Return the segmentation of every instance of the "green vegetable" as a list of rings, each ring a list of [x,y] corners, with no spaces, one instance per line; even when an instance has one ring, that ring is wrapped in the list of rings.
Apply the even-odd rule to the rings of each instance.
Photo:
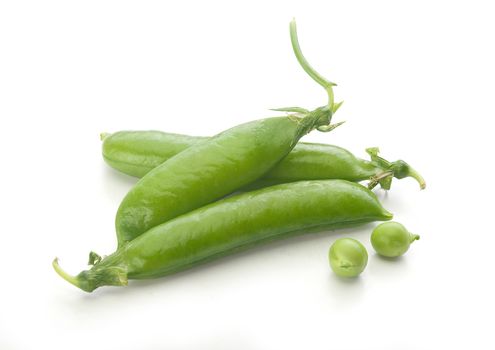
[[[366,149],[371,157],[371,162],[356,157],[350,152],[340,147],[331,145],[311,143],[298,143],[291,152],[260,179],[249,185],[248,189],[264,187],[270,185],[305,180],[328,179],[343,179],[355,182],[370,180],[370,187],[374,187],[378,182],[386,189],[390,188],[391,180],[394,176],[397,178],[414,177],[419,183],[422,190],[426,186],[422,177],[404,161],[389,162],[378,156],[378,148],[372,148]],[[207,141],[208,137],[198,137],[155,131],[122,131],[111,134],[102,134],[103,143],[102,152],[104,160],[113,168],[131,176],[141,177],[173,156],[200,142]]]
[[[269,240],[286,237],[296,233],[352,226],[374,221],[390,220],[393,216],[384,209],[371,191],[358,184],[342,180],[317,180],[283,184],[229,197],[183,215],[157,226],[120,248],[116,252],[101,260],[93,253],[89,260],[95,265],[90,269],[82,272],[76,276],[70,276],[60,268],[55,258],[53,265],[56,271],[67,281],[88,292],[105,285],[126,285],[128,279],[143,279],[164,276]]]
[[[355,277],[362,273],[367,265],[368,255],[365,247],[357,240],[350,238],[342,238],[335,241],[330,248],[329,253],[329,260],[332,270],[338,275],[344,277]]]
[[[263,119],[240,125],[223,132],[203,142],[197,143],[158,166],[147,174],[130,190],[121,203],[116,216],[116,229],[119,246],[123,245],[154,227],[171,219],[212,202],[258,179],[289,153],[301,137],[313,130],[329,131],[340,124],[330,124],[333,114],[340,104],[334,104],[332,83],[323,79],[304,60],[297,44],[297,36],[294,21],[291,25],[291,35],[294,51],[302,66],[319,83],[325,88],[329,97],[328,105],[318,108],[311,112],[299,109],[297,113],[288,116]],[[280,110],[294,111],[294,108],[284,108]]]
[[[389,222],[378,225],[373,231],[371,237],[371,242],[373,247],[376,251],[379,254],[386,257],[397,257],[403,255],[409,248],[411,243],[420,239],[419,235],[410,233],[403,225],[397,222]]]

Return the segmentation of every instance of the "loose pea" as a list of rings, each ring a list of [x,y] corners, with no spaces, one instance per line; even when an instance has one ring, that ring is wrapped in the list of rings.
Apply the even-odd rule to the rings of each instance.
[[[397,222],[389,222],[378,225],[373,231],[371,237],[371,242],[373,247],[376,251],[379,254],[386,257],[397,257],[403,255],[409,248],[411,243],[420,238],[420,236],[409,232],[407,230],[403,225]]]
[[[351,238],[342,238],[335,241],[330,248],[329,253],[329,259],[332,270],[338,275],[344,277],[355,277],[362,273],[367,264],[368,256],[366,249],[359,241]]]

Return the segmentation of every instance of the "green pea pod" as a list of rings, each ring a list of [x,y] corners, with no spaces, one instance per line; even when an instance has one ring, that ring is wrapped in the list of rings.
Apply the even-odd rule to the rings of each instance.
[[[163,163],[148,173],[130,190],[121,203],[117,213],[116,226],[119,243],[121,245],[135,238],[155,226],[220,198],[258,179],[291,151],[298,139],[318,126],[328,124],[328,116],[322,108],[300,119],[281,117],[262,119],[234,127],[206,141],[194,145]]]
[[[371,161],[364,160],[356,157],[350,152],[340,147],[332,145],[311,143],[298,143],[291,152],[260,179],[249,185],[248,189],[259,188],[275,184],[306,180],[327,179],[342,179],[357,182],[370,179],[370,186],[373,187],[379,183],[386,189],[390,189],[390,183],[386,183],[383,179],[395,177],[399,178],[412,177],[418,181],[422,190],[426,186],[423,179],[413,168],[403,161],[389,162],[378,156],[378,148],[371,148],[367,150],[371,157]],[[105,133],[100,136],[103,140],[102,149],[103,158],[111,167],[126,174],[137,177],[142,177],[156,167],[175,155],[200,142],[207,141],[208,137],[199,137],[154,131],[120,131],[112,134]]]
[[[110,134],[108,133],[102,133],[100,137],[102,141],[102,156],[106,163],[111,167],[119,171],[128,175],[140,178],[169,159],[196,144],[209,139],[206,137],[197,137],[151,130],[149,131],[122,131]]]
[[[392,219],[392,214],[383,208],[374,194],[367,188],[355,183],[342,180],[314,180],[278,185],[229,197],[193,211],[154,227],[144,234],[120,248],[116,252],[101,260],[93,252],[89,259],[94,265],[91,269],[82,272],[76,276],[71,276],[62,270],[56,258],[52,264],[59,275],[71,283],[85,291],[90,292],[99,287],[107,285],[123,286],[127,284],[128,279],[141,279],[161,277],[266,241],[290,236],[291,234],[352,226],[374,221],[384,221]]]
[[[329,97],[329,103],[312,111],[258,120],[234,127],[207,140],[195,144],[151,170],[130,190],[121,203],[116,216],[116,228],[119,247],[122,246],[155,226],[221,198],[257,180],[288,154],[302,136],[315,129],[328,132],[342,123],[330,124],[333,114],[339,105],[334,104],[332,87],[336,85],[318,75],[305,61],[298,45],[295,23],[291,23],[291,37],[295,54],[302,66],[309,75],[324,87]]]

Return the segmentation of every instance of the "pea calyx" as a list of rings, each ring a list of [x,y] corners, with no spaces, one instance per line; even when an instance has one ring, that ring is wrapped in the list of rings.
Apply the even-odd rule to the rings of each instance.
[[[99,263],[102,259],[102,257],[96,253],[92,251],[89,254],[88,265],[95,265]]]
[[[370,156],[372,163],[384,171],[370,178],[368,186],[369,189],[373,189],[376,185],[380,184],[383,189],[388,190],[390,189],[393,178],[402,179],[408,177],[415,179],[418,183],[421,190],[426,189],[426,183],[423,177],[407,163],[401,159],[394,162],[391,162],[379,156],[379,147],[372,147],[365,150]]]
[[[83,271],[75,276],[69,274],[61,268],[58,262],[58,258],[55,258],[51,264],[58,275],[71,284],[87,292],[91,292],[101,286],[107,285],[118,286],[124,286],[128,284],[127,271],[125,268],[118,265],[108,266],[104,264],[100,264],[100,260],[96,261],[91,259],[96,257],[90,253],[90,263],[93,262],[93,269]],[[113,259],[109,259],[110,263]],[[100,259],[100,257],[96,254]]]

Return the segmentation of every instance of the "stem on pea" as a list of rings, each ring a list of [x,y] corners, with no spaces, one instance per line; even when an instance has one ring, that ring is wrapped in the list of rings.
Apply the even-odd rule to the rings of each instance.
[[[71,284],[87,292],[91,292],[101,286],[123,286],[128,284],[127,276],[127,270],[125,266],[119,265],[116,263],[115,256],[113,260],[111,256],[107,257],[108,259],[107,264],[103,263],[103,259],[96,254],[90,254],[90,263],[94,263],[91,269],[83,271],[76,276],[71,275],[64,271],[59,265],[57,257],[53,260],[52,265],[58,275]]]
[[[424,179],[417,171],[410,167],[409,166],[409,171],[408,176],[412,177],[413,178],[419,183],[421,191],[422,190],[426,188],[426,183]]]
[[[304,108],[298,107],[288,107],[273,109],[275,111],[282,111],[290,113],[294,116],[303,118],[314,112],[322,114],[322,118],[315,124],[314,129],[323,132],[330,132],[344,122],[337,123],[333,125],[331,123],[332,116],[340,107],[344,101],[335,102],[333,88],[336,84],[330,81],[317,72],[308,62],[304,56],[300,47],[298,39],[296,22],[294,18],[290,23],[290,34],[293,51],[299,63],[306,73],[317,83],[325,89],[328,97],[328,101],[327,105],[318,108],[310,112]]]
[[[304,70],[311,78],[325,89],[327,93],[328,97],[328,107],[333,114],[343,102],[339,102],[337,107],[335,107],[333,87],[338,85],[330,81],[317,72],[308,62],[304,56],[300,47],[298,39],[297,30],[297,26],[294,18],[290,23],[290,33],[291,41],[294,53],[297,59],[301,66]]]
[[[368,186],[371,189],[375,187],[378,183],[386,190],[390,189],[391,181],[392,178],[402,179],[408,177],[415,179],[419,183],[421,191],[426,188],[426,184],[424,178],[406,162],[402,160],[398,160],[394,162],[391,162],[378,155],[379,151],[379,147],[372,147],[365,150],[370,156],[372,163],[384,171],[372,177]]]
[[[100,140],[103,141],[109,136],[112,134],[104,132],[103,132],[101,133],[100,134]]]
[[[410,233],[410,243],[415,242],[413,241],[418,240],[420,239],[420,235]]]
[[[52,263],[53,268],[54,268],[58,275],[62,277],[65,280],[75,286],[79,288],[81,288],[79,281],[76,277],[71,275],[66,272],[60,267],[58,262],[58,258],[55,258]]]

